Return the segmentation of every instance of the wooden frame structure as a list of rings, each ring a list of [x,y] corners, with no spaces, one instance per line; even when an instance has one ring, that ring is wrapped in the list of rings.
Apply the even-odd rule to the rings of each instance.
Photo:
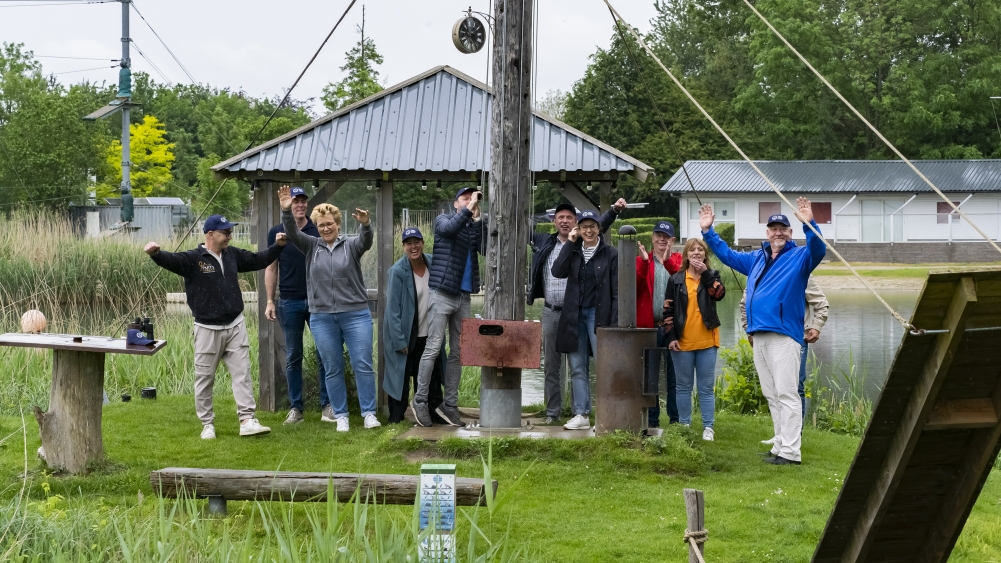
[[[1001,448],[1001,270],[931,273],[919,299],[911,323],[926,333],[905,334],[857,454],[850,469],[813,559],[814,563],[895,562],[934,563],[947,561]]]
[[[378,267],[378,290],[369,297],[377,299],[376,327],[383,316],[388,270],[395,261],[393,201],[394,181],[446,181],[485,185],[490,168],[490,89],[484,84],[448,66],[439,66],[213,166],[217,179],[232,178],[250,182],[253,187],[252,209],[256,228],[255,242],[263,249],[269,228],[279,222],[280,214],[276,193],[281,184],[319,183],[320,189],[310,200],[311,206],[329,199],[345,181],[366,181],[375,185],[377,203],[374,229]],[[545,114],[533,112],[531,169],[536,181],[558,182],[563,195],[579,209],[604,210],[611,206],[615,181],[628,174],[642,181],[654,172],[651,167]],[[285,342],[278,323],[259,323],[259,409],[279,411],[287,405],[287,390],[284,376]],[[258,314],[263,319],[267,301],[262,270],[258,275]],[[382,350],[378,347],[377,378],[381,388],[383,364]],[[599,202],[595,202],[581,186],[596,185]],[[379,393],[379,406],[385,405],[385,393]]]

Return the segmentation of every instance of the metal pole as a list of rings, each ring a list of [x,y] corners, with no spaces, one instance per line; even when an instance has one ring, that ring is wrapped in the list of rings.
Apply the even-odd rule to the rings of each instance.
[[[130,56],[130,39],[129,32],[130,0],[121,0],[122,8],[122,55],[119,85],[119,96],[122,100],[122,179],[121,184],[122,206],[120,219],[124,224],[133,221],[133,197],[131,193],[130,162],[130,111],[131,91]]]

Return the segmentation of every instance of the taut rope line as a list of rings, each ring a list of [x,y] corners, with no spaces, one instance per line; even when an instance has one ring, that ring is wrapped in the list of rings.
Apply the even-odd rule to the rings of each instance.
[[[701,113],[716,129],[777,195],[791,208],[797,209],[778,188],[758,167],[700,104],[680,81],[660,60],[647,45],[639,35],[621,16],[612,6],[608,0],[603,0],[609,8],[615,18],[623,23],[637,41]],[[815,233],[835,255],[878,300],[905,329],[915,330],[915,327],[908,322],[886,302],[839,252],[834,248],[811,223],[803,224]],[[801,219],[797,212],[796,216]]]
[[[1001,254],[1001,248],[972,221],[964,214],[962,210],[933,183],[882,134],[820,73],[812,65],[780,32],[747,0],[742,0],[751,10],[830,90],[889,148],[965,220],[996,250]]]

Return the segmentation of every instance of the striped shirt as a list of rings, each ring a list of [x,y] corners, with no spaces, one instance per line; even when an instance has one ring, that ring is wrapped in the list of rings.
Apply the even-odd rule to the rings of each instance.
[[[590,261],[594,254],[598,246],[597,243],[592,247],[582,246],[582,250],[585,262],[586,263]]]
[[[544,275],[544,299],[546,303],[554,307],[562,307],[564,299],[567,281],[565,278],[557,278],[552,275],[552,267],[562,248],[565,243],[557,238],[556,242],[549,255],[546,265]]]

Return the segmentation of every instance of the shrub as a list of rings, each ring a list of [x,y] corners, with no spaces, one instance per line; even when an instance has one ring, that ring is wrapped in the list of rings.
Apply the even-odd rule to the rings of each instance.
[[[718,223],[715,227],[715,229],[720,238],[730,246],[734,246],[735,242],[735,228],[734,223]]]
[[[720,350],[720,355],[725,365],[721,379],[717,381],[715,393],[718,409],[740,414],[755,414],[768,412],[768,405],[762,393],[758,376],[753,359],[753,350],[746,338],[742,338],[734,348],[724,348]]]

